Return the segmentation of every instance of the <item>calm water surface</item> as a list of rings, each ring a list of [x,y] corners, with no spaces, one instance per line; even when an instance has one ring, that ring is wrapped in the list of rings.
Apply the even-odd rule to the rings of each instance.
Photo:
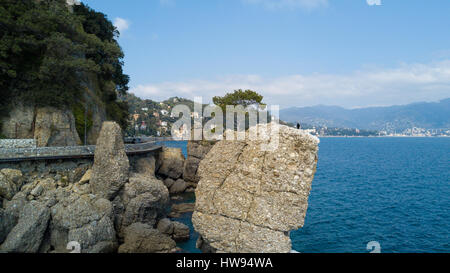
[[[377,241],[381,244],[382,252],[450,252],[450,138],[321,138],[317,173],[313,183],[305,225],[302,229],[291,233],[293,248],[300,252],[367,252],[366,247],[368,242]],[[193,238],[188,242],[178,245],[188,252],[196,252],[195,241],[198,235],[192,231]],[[186,155],[186,142],[171,143],[167,146],[182,148]],[[192,227],[189,214],[185,214],[180,220]],[[194,203],[192,195],[186,199]]]

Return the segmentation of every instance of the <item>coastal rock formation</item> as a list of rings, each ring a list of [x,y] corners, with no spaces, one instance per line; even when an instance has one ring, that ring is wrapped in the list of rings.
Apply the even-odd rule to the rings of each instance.
[[[189,227],[182,223],[174,221],[169,220],[168,218],[164,218],[158,222],[157,228],[160,232],[169,236],[174,240],[178,242],[188,240],[190,237],[190,231]]]
[[[169,190],[171,194],[184,193],[187,187],[187,186],[186,182],[182,179],[177,179],[170,188],[170,190]]]
[[[129,181],[114,202],[117,208],[122,208],[122,212],[116,212],[116,219],[117,229],[119,232],[119,236],[123,236],[123,231],[132,224],[138,222],[150,225],[151,226],[155,226],[158,220],[165,217],[169,199],[169,193],[163,182],[155,178],[140,174],[132,174]]]
[[[183,168],[185,159],[181,149],[173,148],[165,148],[165,146],[159,156],[159,164],[156,164],[160,167],[157,172],[160,176],[172,178],[172,179],[176,180],[182,176],[183,172]]]
[[[172,239],[167,236],[165,236],[159,231],[146,224],[139,223],[135,223],[125,229],[125,243],[121,245],[119,249],[119,253],[167,253],[174,252],[176,248],[176,243]]]
[[[13,139],[36,139],[37,145],[41,147],[50,146],[74,146],[80,144],[81,142],[75,127],[75,119],[72,112],[68,110],[63,110],[52,107],[42,107],[26,106],[19,104],[14,106],[8,117],[3,119],[1,131],[6,138]]]
[[[120,126],[114,122],[105,122],[100,133],[96,146],[94,163],[92,171],[92,176],[90,182],[93,193],[99,196],[110,200],[114,198],[126,182],[129,174],[129,161],[126,154]]]
[[[120,129],[116,123],[106,123],[103,127],[96,152],[94,165],[56,162],[49,166],[43,165],[23,172],[11,169],[0,169],[0,252],[61,253],[69,253],[68,243],[79,244],[81,253],[110,253],[117,252],[120,244],[126,242],[120,248],[120,252],[173,252],[176,247],[175,241],[171,238],[186,238],[186,229],[179,225],[175,232],[175,224],[170,235],[164,234],[155,229],[158,222],[167,217],[167,208],[169,204],[169,191],[162,181],[156,179],[153,167],[155,161],[153,157],[139,159],[140,163],[135,165],[134,172],[129,173],[129,162],[126,155]]]
[[[211,149],[215,143],[211,141],[189,141],[187,145],[187,157],[184,165],[183,178],[186,182],[193,184],[191,185],[195,185],[199,182],[200,178],[197,174],[198,167],[201,161]]]
[[[0,199],[4,199],[11,200],[13,197],[19,190],[22,185],[23,181],[22,180],[22,174],[20,171],[11,169],[4,169],[0,171]]]
[[[11,231],[2,246],[2,251],[18,253],[34,253],[38,251],[44,237],[44,234],[47,228],[48,222],[50,218],[50,211],[48,207],[36,201],[32,201],[26,205],[21,211],[18,223]]]
[[[318,139],[303,131],[272,123],[269,127],[274,132],[279,131],[279,142],[274,151],[262,149],[262,144],[267,144],[269,140],[220,141],[213,147],[200,164],[198,172],[201,178],[196,191],[196,205],[192,220],[195,228],[201,234],[204,244],[219,252],[274,252],[289,253],[291,249],[291,242],[288,234],[291,230],[295,230],[303,226],[308,204],[308,198],[318,159]],[[276,135],[270,134],[270,140],[275,140]]]

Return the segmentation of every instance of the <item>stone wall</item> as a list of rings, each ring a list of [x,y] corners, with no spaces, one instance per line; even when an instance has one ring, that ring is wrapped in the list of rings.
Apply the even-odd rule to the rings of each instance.
[[[37,144],[35,139],[4,139],[0,140],[0,149],[7,149],[26,148],[36,148]]]

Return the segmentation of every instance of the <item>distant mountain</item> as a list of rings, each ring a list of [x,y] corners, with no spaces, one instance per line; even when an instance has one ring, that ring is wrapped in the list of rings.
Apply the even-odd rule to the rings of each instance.
[[[280,118],[285,121],[294,123],[299,122],[316,126],[321,126],[347,128],[357,128],[371,130],[399,131],[414,127],[429,129],[439,129],[450,128],[450,98],[439,102],[427,103],[423,102],[400,106],[380,107],[374,107],[355,109],[347,109],[336,106],[319,106],[284,109],[280,111]]]

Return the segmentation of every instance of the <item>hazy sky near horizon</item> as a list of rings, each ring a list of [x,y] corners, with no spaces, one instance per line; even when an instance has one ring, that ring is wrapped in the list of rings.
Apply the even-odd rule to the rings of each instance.
[[[420,101],[436,101],[450,96],[450,0],[410,0],[406,1],[392,0],[131,0],[81,0],[94,9],[106,13],[122,33],[119,40],[125,54],[125,72],[131,76],[130,91],[143,98],[162,100],[175,96],[190,98],[201,95],[207,103],[212,96],[222,95],[235,89],[252,89],[264,95],[266,103],[284,106],[308,106],[320,104],[344,106],[348,108],[381,105],[405,104]]]

